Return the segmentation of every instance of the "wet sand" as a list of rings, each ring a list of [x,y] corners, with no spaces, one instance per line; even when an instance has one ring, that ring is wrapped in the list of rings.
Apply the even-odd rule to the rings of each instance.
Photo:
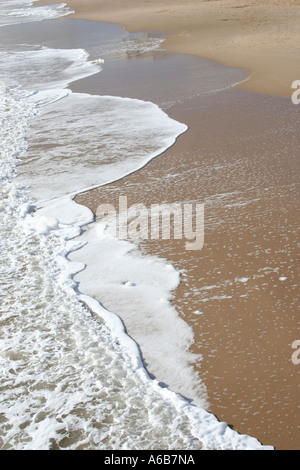
[[[191,83],[179,94],[173,79],[174,69],[166,77],[153,69],[154,80],[146,80],[150,70],[137,73],[131,63],[122,79],[114,79],[117,70],[103,71],[101,81],[97,83],[95,77],[73,84],[72,90],[132,97],[150,100],[160,105],[171,117],[189,125],[189,131],[181,136],[173,147],[138,172],[114,184],[78,196],[76,200],[96,211],[99,204],[109,202],[117,207],[120,194],[128,196],[128,204],[143,203],[148,207],[155,203],[192,202],[205,204],[205,243],[202,251],[185,251],[185,241],[150,241],[142,243],[141,250],[166,258],[182,271],[182,283],[174,295],[174,304],[183,318],[193,326],[195,337],[193,350],[203,356],[203,360],[195,365],[207,385],[211,412],[234,427],[237,431],[255,436],[264,444],[274,445],[278,449],[299,449],[300,435],[298,424],[298,398],[299,366],[293,365],[291,344],[298,336],[297,305],[299,289],[297,283],[299,263],[297,249],[299,154],[297,138],[299,126],[299,109],[287,98],[258,94],[236,88],[198,96],[193,90],[197,76],[177,69],[177,80],[188,84],[187,75]],[[105,305],[114,311],[113,305]]]
[[[103,21],[121,24],[129,31],[163,31],[168,33],[165,47],[172,52],[190,54],[207,58],[232,67],[242,67],[248,70],[251,79],[241,87],[257,92],[275,94],[291,96],[291,83],[299,77],[300,70],[298,60],[300,49],[300,0],[217,0],[213,1],[185,0],[135,0],[90,0],[82,2],[81,0],[68,0],[67,4],[75,10],[74,18]],[[57,0],[43,0],[44,3],[57,3]]]
[[[119,195],[128,196],[128,204],[141,203],[149,207],[152,203],[205,203],[205,243],[202,251],[185,251],[185,240],[144,241],[140,248],[146,252],[164,257],[183,271],[181,285],[174,294],[174,304],[184,319],[192,325],[195,333],[194,352],[203,356],[203,360],[195,365],[207,387],[211,411],[240,432],[255,436],[265,444],[274,445],[278,448],[298,448],[300,435],[297,426],[297,399],[299,370],[291,361],[291,344],[297,337],[297,220],[298,216],[297,189],[299,181],[299,159],[297,139],[299,112],[289,99],[260,95],[232,88],[211,94],[191,98],[176,86],[184,80],[185,71],[170,69],[168,82],[168,68],[153,80],[146,81],[142,69],[148,69],[145,64],[138,73],[128,74],[126,79],[113,82],[114,68],[102,71],[98,86],[96,76],[72,86],[73,91],[79,91],[84,85],[89,92],[118,95],[148,99],[160,104],[170,116],[189,125],[189,131],[181,136],[173,147],[136,173],[118,182],[78,196],[77,201],[88,206],[95,212],[99,204],[109,203],[117,207]],[[177,103],[167,98],[177,95]],[[114,311],[115,305],[104,305]]]

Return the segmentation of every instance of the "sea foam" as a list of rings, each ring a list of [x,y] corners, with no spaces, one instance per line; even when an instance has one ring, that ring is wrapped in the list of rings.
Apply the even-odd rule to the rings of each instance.
[[[14,24],[36,21],[40,21],[57,18],[69,15],[74,12],[64,3],[60,3],[49,5],[40,5],[32,7],[36,0],[10,0],[8,1],[1,1],[0,8],[0,26],[8,26]]]
[[[195,407],[173,392],[160,386],[157,381],[151,380],[145,371],[137,345],[128,335],[119,317],[106,310],[95,300],[78,292],[74,274],[84,268],[82,264],[69,262],[66,254],[81,247],[73,237],[81,231],[78,222],[85,224],[91,220],[91,213],[69,199],[70,211],[62,211],[68,218],[63,221],[41,212],[34,212],[34,207],[29,203],[26,188],[15,184],[14,174],[17,161],[27,150],[28,125],[35,113],[29,101],[16,99],[8,95],[1,95],[1,114],[3,125],[1,162],[4,166],[1,189],[1,268],[4,275],[1,285],[1,374],[2,398],[0,407],[3,424],[0,435],[2,449],[141,449],[162,447],[167,449],[232,448],[262,448],[255,439],[239,435],[205,411]],[[61,203],[53,201],[56,215],[60,213]],[[72,217],[77,220],[77,224],[71,225]],[[75,205],[78,210],[75,218]]]
[[[148,286],[166,300],[163,308],[169,308],[169,292],[178,284],[178,273],[161,260],[144,259],[136,253],[136,267],[127,273],[126,256],[132,252],[132,248],[113,239],[108,240],[118,261],[107,262],[106,241],[93,228],[94,215],[88,209],[75,203],[73,197],[76,192],[87,187],[102,185],[137,169],[172,145],[179,134],[186,130],[186,126],[171,120],[156,105],[135,100],[74,94],[64,88],[71,80],[85,75],[87,57],[81,52],[40,49],[27,51],[18,49],[23,69],[33,72],[23,81],[23,72],[10,83],[9,68],[3,71],[4,81],[0,95],[1,141],[0,157],[1,193],[0,216],[1,304],[0,356],[2,397],[0,408],[2,422],[0,440],[2,449],[207,449],[266,449],[256,439],[239,434],[207,412],[149,377],[144,365],[138,344],[128,335],[122,320],[80,289],[75,276],[86,270],[86,259],[100,249],[97,270],[102,262],[110,277],[115,275],[120,261],[122,268],[123,292],[138,288],[145,297],[144,307],[156,303],[149,296]],[[1,7],[14,6],[9,17],[31,21],[39,17],[52,17],[52,13],[26,12],[32,2],[5,2]],[[43,75],[44,58],[51,61],[60,56],[60,70],[48,68],[46,76]],[[141,266],[149,260],[154,266],[141,276]],[[160,275],[161,288],[146,276]],[[121,144],[120,149],[115,139],[121,129]],[[189,329],[180,320],[180,327],[190,335]],[[83,259],[69,260],[77,252]],[[87,227],[86,237],[78,235]],[[179,320],[173,310],[170,318]],[[185,352],[187,344],[182,342],[181,350]],[[91,63],[90,72],[97,71]],[[126,146],[126,135],[131,144]],[[112,285],[117,288],[114,276]],[[60,10],[54,7],[55,14]]]

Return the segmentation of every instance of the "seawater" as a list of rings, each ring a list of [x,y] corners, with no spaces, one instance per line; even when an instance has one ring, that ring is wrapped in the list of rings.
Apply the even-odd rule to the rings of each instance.
[[[90,59],[85,50],[48,47],[44,44],[27,45],[21,41],[13,41],[10,30],[18,31],[18,25],[68,15],[71,11],[63,5],[38,7],[28,0],[2,2],[0,9],[0,34],[4,39],[0,48],[1,74],[0,98],[1,142],[0,157],[1,179],[0,228],[1,363],[0,443],[2,449],[188,449],[231,448],[235,449],[262,448],[255,438],[239,435],[200,406],[196,406],[158,381],[150,378],[144,366],[138,345],[126,333],[122,320],[78,288],[74,275],[85,269],[84,255],[80,262],[71,262],[68,254],[89,248],[89,257],[94,244],[79,235],[94,222],[93,213],[72,201],[75,192],[91,187],[103,185],[136,170],[175,142],[178,135],[187,130],[185,125],[172,120],[153,103],[130,99],[72,93],[67,87],[74,81],[101,72],[102,57]],[[168,292],[178,284],[178,272],[160,260],[148,260],[155,265],[154,273],[165,271],[164,308],[169,309]],[[136,55],[157,46],[158,42],[145,37],[143,41],[129,41],[128,46]],[[114,39],[111,49],[106,41],[104,52],[108,58],[110,49],[114,56],[127,50],[124,39],[119,47]],[[189,328],[182,321],[181,326],[186,333],[188,346],[191,340]],[[120,258],[133,250],[122,244]],[[153,281],[149,282],[153,293],[157,287]],[[191,356],[184,356],[182,367],[189,360]],[[146,304],[152,301],[148,294]]]

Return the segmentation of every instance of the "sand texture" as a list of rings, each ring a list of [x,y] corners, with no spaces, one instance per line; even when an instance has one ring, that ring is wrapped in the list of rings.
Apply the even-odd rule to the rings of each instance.
[[[69,0],[67,4],[76,11],[74,18],[105,21],[124,25],[128,31],[147,30],[168,32],[164,47],[173,52],[191,54],[211,59],[229,66],[247,68],[251,80],[239,86],[257,92],[290,96],[292,82],[300,78],[300,66],[298,61],[300,50],[300,0],[245,0],[241,1],[233,0],[204,1],[150,0],[91,0],[83,2],[78,0]]]
[[[287,97],[292,95],[291,83],[300,78],[299,54],[300,44],[300,1],[249,1],[223,0],[216,1],[138,0],[68,0],[68,5],[76,10],[73,18],[104,21],[123,25],[128,31],[159,31],[167,34],[163,47],[171,52],[206,58],[225,65],[247,69],[250,79],[233,88],[214,94],[199,94],[194,88],[203,65],[191,64],[162,72],[162,63],[158,74],[144,64],[138,75],[130,68],[129,74],[123,74],[120,65],[104,68],[98,83],[97,76],[71,85],[72,91],[132,97],[152,101],[164,109],[173,118],[188,125],[189,131],[179,138],[174,146],[143,169],[111,185],[78,196],[76,201],[88,206],[95,212],[99,204],[107,201],[116,206],[119,194],[128,196],[129,204],[140,203],[146,204],[193,201],[205,204],[205,247],[199,252],[187,252],[181,243],[145,243],[142,248],[148,253],[166,258],[185,274],[174,298],[174,305],[185,320],[192,325],[195,333],[194,352],[203,355],[203,361],[195,365],[207,385],[212,412],[240,432],[253,435],[266,444],[274,445],[279,449],[297,449],[299,441],[299,429],[296,410],[299,371],[291,361],[291,345],[297,334],[297,247],[299,163],[298,131],[299,127],[299,109]],[[227,81],[226,71],[219,71]],[[115,305],[107,305],[113,312]],[[170,95],[168,108],[164,107]],[[154,67],[157,62],[148,60]]]

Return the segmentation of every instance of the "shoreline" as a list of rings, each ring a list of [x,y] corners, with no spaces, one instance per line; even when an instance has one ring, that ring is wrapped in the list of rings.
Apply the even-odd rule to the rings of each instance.
[[[269,176],[268,167],[272,160],[272,154],[280,143],[280,135],[271,145],[265,162],[260,162],[258,156],[251,162],[253,147],[257,149],[265,143],[258,129],[271,119],[273,114],[284,113],[282,120],[287,116],[286,99],[267,97],[264,101],[242,90],[232,90],[223,94],[218,118],[209,97],[195,101],[193,110],[179,106],[172,109],[172,116],[188,124],[190,130],[181,136],[173,147],[137,172],[105,187],[78,195],[75,200],[95,212],[98,205],[107,202],[118,208],[118,195],[128,195],[128,206],[139,202],[150,208],[151,203],[178,203],[178,194],[182,194],[183,200],[205,202],[205,244],[200,252],[185,252],[184,241],[145,240],[140,247],[142,252],[166,259],[182,273],[181,282],[172,299],[172,304],[183,319],[194,328],[195,339],[191,351],[202,356],[202,360],[194,365],[208,391],[209,410],[220,420],[231,424],[237,432],[254,436],[265,445],[273,445],[279,449],[296,448],[298,436],[296,411],[297,371],[291,361],[290,346],[297,331],[297,319],[293,310],[296,294],[294,287],[296,279],[291,271],[286,282],[277,282],[282,273],[277,268],[293,264],[296,247],[295,243],[285,249],[276,235],[277,230],[284,227],[283,216],[290,220],[290,227],[295,226],[295,195],[284,188],[285,175],[272,189],[272,183],[277,180],[276,168]],[[215,153],[226,134],[226,113],[232,103],[235,126],[231,131],[231,139],[237,127],[250,144],[246,153],[241,144],[225,141],[223,158]],[[200,102],[204,106],[200,115],[207,120],[199,136],[197,106]],[[285,157],[279,164],[281,169],[287,165],[292,173],[295,161],[294,156],[291,162]],[[250,165],[250,184],[246,183],[243,166]],[[213,121],[221,133],[214,145]],[[199,144],[203,145],[200,169],[197,164]],[[257,166],[262,180],[255,184]],[[176,178],[179,168],[186,177]],[[225,165],[230,170],[224,174],[222,169]],[[256,107],[261,111],[257,122]],[[236,155],[239,165],[234,169]],[[286,198],[286,204],[279,203],[282,198]],[[269,187],[264,186],[270,175]],[[208,176],[213,179],[209,185]],[[209,108],[209,116],[204,116]],[[272,132],[274,122],[270,122]]]
[[[132,185],[135,181],[138,184],[141,180],[142,177],[143,179],[142,173],[146,179],[145,174],[147,174],[149,170],[150,166],[157,168],[160,170],[160,163],[156,162],[152,162],[144,169],[140,171],[138,175],[136,174],[133,176],[126,177],[124,180],[119,182],[115,184],[110,185],[110,189],[111,189],[113,193],[113,187],[114,189],[118,188],[118,190],[128,183],[129,180],[129,186],[128,186],[130,189],[130,184]],[[175,149],[172,149],[166,153],[171,158],[175,159],[174,161],[178,163],[178,154],[176,157],[176,152],[179,154],[184,151],[185,151],[184,147],[187,145],[187,148],[189,148],[187,144],[190,138],[185,138],[181,141],[180,139],[179,148],[178,145],[178,141],[176,144]],[[285,342],[286,340],[285,338],[284,340],[280,342],[281,347],[284,351],[284,357],[282,362],[279,366],[284,367],[286,366],[287,356],[289,354],[289,350],[287,348],[288,344],[287,346]],[[259,436],[258,436],[256,432],[252,430],[250,431],[251,430],[247,431],[246,430],[246,434],[254,435],[256,437],[261,441],[266,443],[267,444],[269,443],[273,445],[273,441],[271,443],[269,437],[263,439]],[[88,198],[97,198],[101,197],[100,195],[96,196],[97,190],[96,190],[94,191],[93,191],[88,195],[84,195],[84,200],[86,204],[88,202],[87,197],[88,196]],[[222,406],[224,409],[223,403],[221,403],[221,407],[219,408],[219,412],[215,412],[213,408],[212,412],[219,417],[223,417],[222,412]],[[240,420],[235,418],[234,421],[234,425],[238,432],[240,432],[240,429],[238,424],[237,424]],[[237,403],[231,403],[232,400],[229,400],[228,405],[229,403],[229,407],[233,408],[239,406],[239,404]],[[178,119],[182,121],[182,122],[186,122],[184,118],[179,119],[179,117],[183,114],[182,110],[178,110]],[[251,124],[253,128],[254,132],[258,133],[259,131],[258,127],[255,126],[251,120]],[[253,317],[251,320],[251,328],[255,328],[255,320]],[[274,350],[268,346],[266,349],[268,350],[270,356]],[[280,111],[281,105],[280,104],[273,109],[276,109],[279,113]],[[230,308],[229,309],[228,304],[225,308],[225,312],[229,312]],[[82,14],[80,12],[75,16],[82,18]],[[243,309],[247,311],[248,309],[247,305],[243,305]],[[184,296],[185,295],[181,292],[179,292],[178,295],[180,298],[180,294],[183,298]],[[257,359],[259,362],[260,358],[260,353],[257,353]],[[248,125],[248,121],[243,118],[244,120],[244,125]],[[214,390],[214,393],[216,393],[216,388],[214,389],[211,385],[210,390]],[[123,24],[123,21],[114,21],[119,24]],[[218,373],[222,372],[222,367],[220,370],[218,367],[217,371]],[[203,326],[202,329],[202,334],[206,334],[204,333],[205,328]],[[287,437],[285,444],[287,447],[288,445],[288,439]],[[157,248],[156,246],[153,250],[153,251],[157,253]],[[277,88],[276,93],[277,94],[281,94]],[[252,109],[252,120],[254,115],[254,111]],[[214,123],[213,122],[210,117],[210,120],[209,118],[210,124]],[[250,94],[248,98],[251,102],[251,95]],[[266,110],[265,109],[264,105],[262,103],[262,109]],[[242,129],[243,125],[242,124],[240,128],[239,126],[239,131]],[[196,351],[195,351],[197,354],[197,344],[195,344]],[[181,286],[180,290],[182,291],[182,288],[185,288],[185,286]],[[221,144],[221,140],[219,140],[217,144]],[[141,202],[137,196],[135,196],[138,200],[138,202]],[[269,221],[269,227],[271,227],[271,221]],[[222,385],[218,383],[218,385],[221,389]],[[228,108],[229,104],[228,102],[227,105],[227,110],[231,108]],[[267,115],[269,118],[272,116],[267,113]],[[230,422],[232,421],[230,421],[225,418],[225,421]],[[219,146],[215,145],[214,150]],[[206,376],[205,381],[210,377]],[[175,254],[175,260],[178,255]],[[186,318],[185,317],[186,321],[191,321]],[[269,390],[269,393],[272,393],[272,390]],[[214,405],[214,409],[216,404],[216,402],[215,401]],[[273,418],[272,425],[274,424],[274,420]],[[248,81],[247,85],[252,81]],[[248,325],[244,325],[244,329]],[[294,371],[290,370],[289,372],[291,373]],[[222,401],[224,397],[221,397],[221,401]],[[221,332],[217,330],[219,335],[220,333]],[[242,113],[242,110],[240,109],[240,113]],[[187,116],[185,112],[185,114],[185,119]],[[231,128],[231,132],[235,133],[233,131]],[[220,240],[218,241],[219,245],[220,245]],[[244,336],[246,333],[246,331],[244,331]],[[249,401],[251,401],[251,399],[249,396]],[[159,256],[162,256],[161,255],[159,251]],[[192,323],[196,321],[194,320],[193,319]],[[246,365],[245,363],[243,367],[247,366]],[[110,20],[109,22],[115,22]],[[289,96],[290,94],[291,93],[286,94]],[[210,141],[210,144],[212,144],[212,141]],[[154,168],[154,172],[157,171]],[[255,413],[258,413],[257,409]],[[91,18],[86,18],[89,19],[93,19]],[[197,143],[197,147],[199,148],[198,145]],[[164,43],[165,47],[166,43]],[[81,196],[79,196],[80,200]],[[245,295],[243,294],[241,293],[241,295]],[[216,362],[214,365],[216,366]],[[230,384],[231,386],[234,384]],[[225,413],[226,415],[226,411],[225,409]],[[245,422],[243,425],[245,426]],[[259,101],[258,97],[257,100]],[[219,388],[218,393],[220,390]],[[239,204],[239,202],[236,203]],[[235,308],[237,308],[236,305]],[[271,318],[270,321],[272,321]],[[286,378],[283,379],[286,380]],[[92,18],[95,19],[97,18]],[[195,140],[195,135],[194,138]],[[241,342],[240,340],[239,343]],[[209,352],[209,347],[208,350]]]
[[[183,5],[179,0],[165,0],[163,7],[158,0],[146,1],[129,0],[113,2],[113,7],[109,0],[90,0],[83,6],[79,0],[67,0],[67,5],[76,12],[70,16],[73,18],[114,23],[123,25],[127,31],[158,31],[166,33],[164,48],[170,52],[193,55],[209,59],[230,67],[243,68],[248,71],[249,78],[247,82],[237,85],[240,88],[264,94],[272,94],[282,96],[292,96],[291,83],[299,78],[299,67],[295,59],[300,53],[300,0],[254,0],[239,2],[235,0],[209,1],[211,2],[190,0]],[[44,0],[37,3],[57,3],[57,0]]]

